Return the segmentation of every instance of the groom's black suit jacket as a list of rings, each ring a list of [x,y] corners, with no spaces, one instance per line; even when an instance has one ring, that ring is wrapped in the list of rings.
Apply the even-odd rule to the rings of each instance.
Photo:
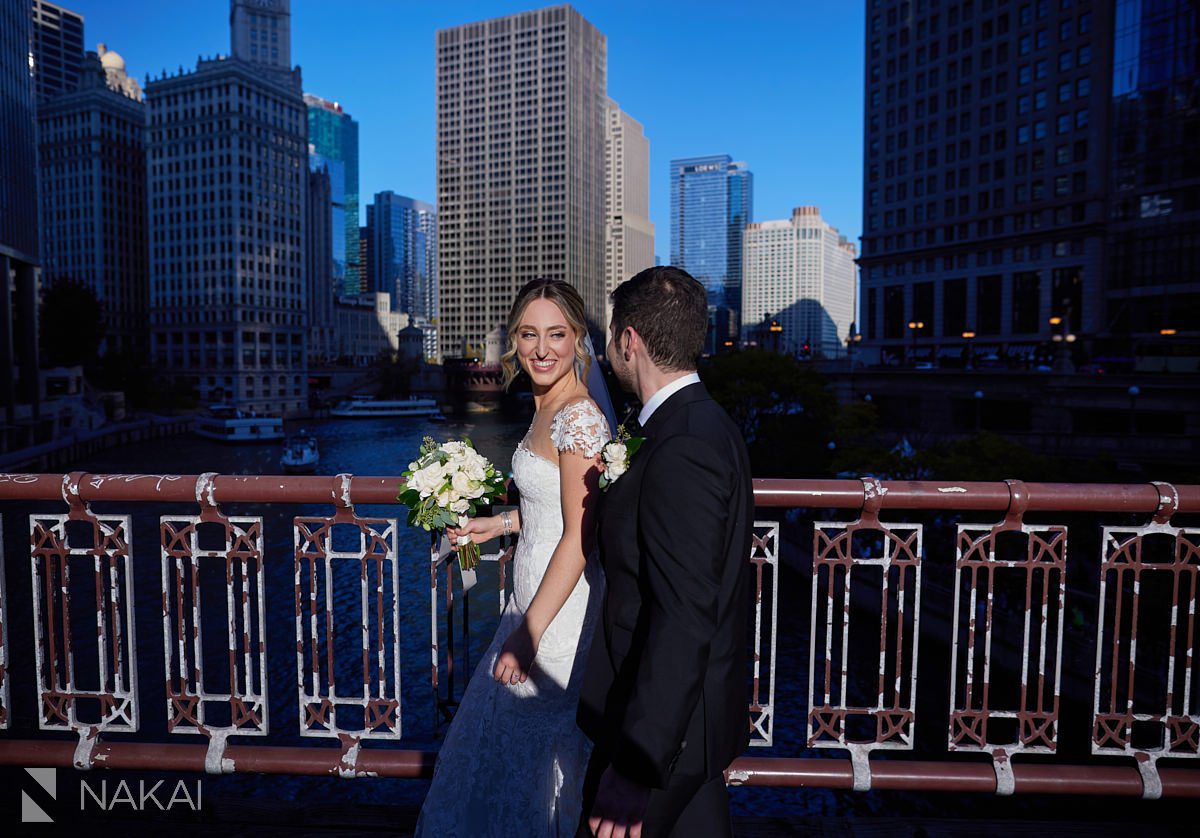
[[[599,540],[607,587],[601,629],[594,637],[578,710],[578,723],[624,776],[655,788],[665,788],[673,773],[710,778],[722,773],[749,742],[747,640],[750,599],[749,551],[754,507],[748,455],[737,427],[701,384],[692,384],[671,395],[651,416],[641,434],[646,438],[626,473],[609,486],[601,503]]]

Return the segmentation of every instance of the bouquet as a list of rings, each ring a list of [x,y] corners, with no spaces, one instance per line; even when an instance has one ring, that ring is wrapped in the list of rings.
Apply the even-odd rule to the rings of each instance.
[[[420,455],[403,474],[405,481],[398,496],[398,501],[409,507],[408,525],[421,527],[427,531],[445,530],[448,526],[465,526],[469,517],[481,507],[488,505],[505,491],[505,476],[484,457],[477,452],[469,439],[447,442],[440,445],[427,435],[420,448]],[[467,537],[459,537],[459,561],[463,570],[472,570],[479,563],[479,547]]]

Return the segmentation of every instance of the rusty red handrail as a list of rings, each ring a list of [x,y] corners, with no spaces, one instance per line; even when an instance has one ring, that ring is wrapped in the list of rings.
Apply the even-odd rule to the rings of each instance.
[[[0,474],[0,500],[63,500],[65,491],[75,492],[80,501],[172,502],[195,503],[201,479],[209,479],[213,503],[337,503],[344,501],[342,476],[224,475],[101,475],[77,472],[69,474]],[[872,479],[794,479],[760,478],[753,480],[757,506],[859,509],[878,492],[879,509],[1005,511],[1012,504],[1014,481],[879,481]],[[1200,513],[1200,485],[1130,484],[1022,483],[1027,511],[1157,513],[1161,508],[1162,492],[1175,492],[1177,513]],[[394,504],[401,476],[345,476],[349,481],[349,502],[357,504]]]

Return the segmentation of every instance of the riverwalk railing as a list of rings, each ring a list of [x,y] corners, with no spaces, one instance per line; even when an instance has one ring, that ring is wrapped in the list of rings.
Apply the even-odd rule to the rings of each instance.
[[[1200,797],[1200,664],[1195,653],[1200,545],[1200,486],[919,482],[755,480],[758,514],[750,557],[755,577],[752,699],[747,718],[754,746],[776,744],[779,610],[808,608],[807,707],[787,709],[804,716],[806,749],[844,751],[850,756],[740,757],[726,774],[733,785]],[[402,748],[401,639],[400,577],[423,572],[400,563],[397,539],[428,537],[402,528],[398,518],[360,516],[356,505],[394,504],[399,478],[96,474],[0,474],[0,527],[28,528],[29,600],[14,610],[19,594],[3,566],[26,558],[0,551],[0,765],[405,777],[429,777],[436,753]],[[195,511],[158,515],[163,688],[138,683],[137,640],[153,630],[135,622],[133,582],[149,571],[140,557],[135,568],[132,512],[92,511],[94,502],[106,510],[179,503]],[[328,506],[329,513],[291,518],[294,649],[267,648],[267,568],[286,558],[266,555],[263,515],[227,515],[225,507],[284,503]],[[335,742],[330,748],[248,744],[269,732],[268,653],[296,659],[297,734]],[[453,707],[454,687],[438,692],[442,653],[453,667],[453,614],[445,615],[448,649],[438,649],[439,577],[444,577],[446,611],[453,609],[455,577],[436,543],[430,555],[432,691],[441,709]],[[780,591],[781,531],[796,514],[814,520],[810,555],[790,557],[811,596]],[[32,619],[35,684],[14,682],[9,615],[18,611]],[[168,733],[199,738],[193,743],[120,741],[120,735],[139,731],[146,706],[161,707]],[[37,725],[46,738],[11,739],[13,693],[36,695]],[[335,598],[354,597],[354,662],[335,651]],[[929,513],[950,517],[936,526],[952,530],[953,556],[927,555]],[[946,753],[933,760],[912,758],[919,716],[922,730],[941,730]],[[917,707],[918,676],[933,680],[949,704]],[[1090,686],[1090,707],[1063,704],[1064,677]],[[1085,659],[1068,642],[1068,617],[1096,643]],[[1097,551],[1066,553],[1081,528],[1099,536]],[[335,586],[335,565],[356,569],[357,592]],[[96,619],[83,630],[70,600],[84,595]],[[338,676],[348,665],[363,676],[351,691]],[[1068,575],[1093,582],[1090,598],[1068,583]],[[498,552],[501,602],[507,550]],[[14,513],[44,502],[45,511]],[[202,636],[219,624],[224,637]]]

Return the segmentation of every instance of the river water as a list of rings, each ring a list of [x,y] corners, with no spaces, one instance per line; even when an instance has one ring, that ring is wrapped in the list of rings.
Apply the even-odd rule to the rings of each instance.
[[[414,456],[425,434],[441,440],[469,436],[484,455],[506,467],[526,423],[482,414],[469,420],[432,423],[422,419],[327,420],[304,425],[318,439],[321,451],[320,474],[399,475]],[[264,739],[272,744],[336,748],[336,740],[304,738],[297,735],[297,720],[292,515],[331,515],[330,507],[277,505],[222,509],[229,515],[263,515],[264,531],[270,734]],[[859,793],[809,789],[734,788],[730,794],[735,815],[823,818],[881,815],[935,817],[1060,817],[1057,798],[1019,798],[1020,803],[984,796]],[[402,506],[362,506],[358,515],[399,519],[402,738],[396,743],[371,743],[364,747],[436,748],[446,725],[436,725],[429,669],[428,535],[404,527]],[[809,583],[802,556],[812,537],[811,524],[793,513],[782,518],[782,550],[796,557],[781,572],[774,748],[753,748],[749,756],[823,756],[846,759],[843,753],[805,751]],[[196,742],[196,737],[171,735],[165,730],[158,516],[196,513],[194,506],[166,505],[97,505],[95,512],[132,513],[142,733],[130,738],[146,741]],[[115,448],[73,467],[94,473],[280,474],[278,444],[236,446],[185,436]],[[425,781],[234,775],[204,778],[206,802],[241,799],[418,806],[428,788]],[[29,564],[20,560],[29,511],[62,513],[52,505],[10,506],[4,509],[10,632],[13,650],[33,647],[28,599],[16,593],[30,591]],[[484,564],[471,603],[471,665],[490,640],[498,612],[494,566]],[[36,710],[32,659],[13,653],[14,735],[34,735]],[[334,603],[339,621],[358,609],[357,563],[350,562],[338,573],[348,577]],[[338,633],[336,657],[356,667],[360,652],[358,631]],[[351,684],[361,675],[339,669],[339,682]],[[461,660],[456,693],[462,691]],[[1141,818],[1156,814],[1139,807]],[[944,757],[944,737],[936,755]]]

